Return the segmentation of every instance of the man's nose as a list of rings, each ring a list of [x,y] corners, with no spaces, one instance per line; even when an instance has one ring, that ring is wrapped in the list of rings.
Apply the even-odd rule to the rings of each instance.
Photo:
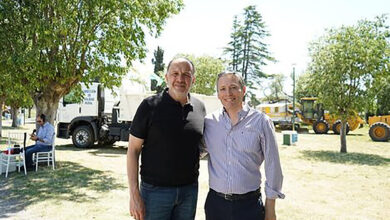
[[[179,74],[178,73],[177,80],[182,81],[184,81],[185,77],[183,74]]]

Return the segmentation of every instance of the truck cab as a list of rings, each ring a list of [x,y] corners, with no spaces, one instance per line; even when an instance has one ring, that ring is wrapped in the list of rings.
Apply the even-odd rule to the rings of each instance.
[[[91,147],[96,142],[103,144],[112,144],[116,141],[127,141],[132,118],[138,106],[145,96],[144,92],[133,93],[133,96],[140,97],[137,99],[133,98],[130,104],[127,100],[122,100],[120,96],[116,96],[112,94],[111,90],[106,89],[99,83],[92,83],[90,86],[82,85],[82,90],[84,94],[83,99],[79,101],[72,98],[72,93],[67,95],[60,101],[57,113],[57,137],[66,139],[72,137],[72,141],[75,146],[81,148]],[[126,119],[120,118],[120,115],[126,115]],[[118,89],[114,92],[121,93]],[[133,114],[127,114],[132,110]],[[125,104],[127,108],[123,107]]]

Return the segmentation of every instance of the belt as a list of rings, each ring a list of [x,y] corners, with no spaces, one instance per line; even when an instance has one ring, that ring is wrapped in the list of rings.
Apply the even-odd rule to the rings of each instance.
[[[241,200],[248,199],[256,197],[261,196],[260,188],[254,191],[249,192],[244,194],[226,194],[218,192],[210,188],[210,192],[211,192],[218,196],[230,201]]]

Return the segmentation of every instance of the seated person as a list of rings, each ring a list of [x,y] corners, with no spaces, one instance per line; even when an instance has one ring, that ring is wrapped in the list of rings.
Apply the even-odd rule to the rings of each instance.
[[[33,131],[33,133],[30,138],[32,140],[36,141],[35,145],[33,145],[26,147],[25,157],[26,161],[26,166],[28,170],[32,170],[33,168],[33,162],[32,157],[33,153],[42,152],[47,152],[51,150],[52,148],[53,136],[54,132],[54,128],[50,123],[46,121],[46,117],[43,113],[36,118],[36,121],[39,125],[38,131],[36,135]]]

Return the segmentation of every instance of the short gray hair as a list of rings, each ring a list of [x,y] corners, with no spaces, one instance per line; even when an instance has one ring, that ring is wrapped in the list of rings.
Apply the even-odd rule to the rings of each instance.
[[[172,62],[177,60],[182,59],[190,63],[192,70],[192,75],[195,75],[195,67],[192,61],[185,57],[179,57],[172,59],[169,63],[167,67],[167,74],[169,71],[169,69],[172,63]]]

